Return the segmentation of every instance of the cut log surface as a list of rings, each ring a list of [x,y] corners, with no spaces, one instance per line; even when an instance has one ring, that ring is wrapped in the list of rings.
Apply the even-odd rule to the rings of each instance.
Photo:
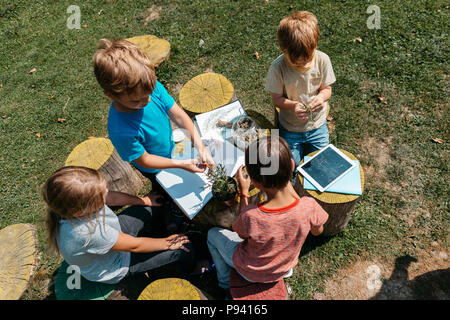
[[[82,166],[91,168],[100,171],[106,179],[108,189],[112,191],[118,191],[134,195],[138,193],[143,184],[141,179],[137,172],[133,169],[129,163],[122,160],[109,139],[105,138],[93,138],[85,141],[75,147],[68,157],[65,163],[65,166]]]
[[[342,231],[349,221],[351,216],[351,213],[357,201],[361,197],[358,195],[354,195],[329,192],[322,192],[311,190],[307,190],[303,189],[303,176],[299,173],[296,180],[295,189],[300,196],[309,196],[315,198],[321,206],[330,216],[324,226],[323,235],[328,236],[334,235]],[[360,167],[361,187],[364,191],[364,174],[361,164]],[[357,158],[352,154],[344,150],[339,149],[352,160],[357,160]],[[309,154],[308,156],[314,156],[318,151]]]
[[[15,224],[0,230],[0,300],[18,300],[25,291],[27,287],[36,266],[37,248],[37,241],[36,230],[34,226],[30,224]]]
[[[228,103],[233,99],[234,89],[230,81],[222,75],[215,73],[205,73],[197,76],[188,81],[181,89],[179,97],[181,106],[186,110],[195,113],[202,113],[210,111]]]
[[[142,292],[138,298],[138,300],[207,300],[205,296],[201,292],[201,291],[194,286],[189,282],[183,279],[175,278],[166,278],[157,280],[148,285]]]
[[[158,67],[160,64],[168,59],[170,55],[170,43],[166,40],[157,37],[152,35],[141,35],[143,36],[138,36],[126,39],[140,48],[141,48],[155,67]]]

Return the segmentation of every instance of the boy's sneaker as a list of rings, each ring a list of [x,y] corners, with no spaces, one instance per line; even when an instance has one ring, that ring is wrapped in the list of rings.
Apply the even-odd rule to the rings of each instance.
[[[292,276],[293,274],[293,268],[291,268],[284,276],[283,278],[288,278]]]

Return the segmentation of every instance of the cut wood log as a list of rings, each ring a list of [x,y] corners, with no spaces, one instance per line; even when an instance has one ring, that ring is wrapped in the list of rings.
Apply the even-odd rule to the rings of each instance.
[[[211,72],[198,75],[187,82],[180,91],[179,98],[181,106],[187,111],[195,114],[207,112],[226,104],[235,99],[234,93],[234,89],[230,81],[225,77],[223,75]]]
[[[65,162],[65,166],[82,166],[91,168],[97,170],[103,174],[107,183],[107,188],[112,191],[118,191],[133,195],[137,194],[143,185],[142,179],[140,175],[129,163],[122,160],[109,139],[105,138],[93,138],[85,141],[76,146],[70,154]]]
[[[36,266],[37,252],[37,241],[36,228],[30,224],[15,224],[0,230],[0,300],[19,300],[27,288]]]
[[[126,39],[128,41],[134,44],[140,48],[144,52],[155,67],[157,67],[163,62],[169,59],[170,53],[170,43],[166,40],[157,37],[152,35],[141,35],[143,36],[138,36]]]
[[[177,278],[166,278],[157,280],[148,285],[142,292],[138,298],[138,300],[207,300],[204,294],[196,287],[186,280]]]
[[[303,175],[298,174],[294,188],[300,196],[309,196],[314,198],[329,215],[328,219],[324,226],[323,236],[331,236],[341,232],[350,220],[351,214],[357,201],[360,197],[359,195],[355,195],[327,192],[322,192],[303,189]],[[364,191],[364,174],[361,164],[360,167],[361,187]],[[345,150],[339,149],[352,160],[358,160],[355,156]],[[315,151],[307,155],[312,156],[319,151]]]

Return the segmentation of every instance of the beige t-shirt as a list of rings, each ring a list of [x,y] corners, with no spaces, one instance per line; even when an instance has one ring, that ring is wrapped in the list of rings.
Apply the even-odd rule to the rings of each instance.
[[[296,68],[289,65],[284,58],[283,54],[273,61],[268,71],[266,79],[266,90],[272,93],[279,94],[283,94],[287,99],[295,101],[300,101],[307,105],[308,101],[304,101],[305,94],[310,99],[319,93],[318,91],[321,86],[328,86],[336,81],[330,59],[328,55],[316,49],[312,64],[306,68]],[[298,132],[304,132],[319,128],[325,121],[328,107],[328,103],[325,103],[324,107],[321,111],[314,115],[314,119],[300,120],[296,117],[294,110],[286,110],[280,109],[279,120],[282,126],[289,131]]]

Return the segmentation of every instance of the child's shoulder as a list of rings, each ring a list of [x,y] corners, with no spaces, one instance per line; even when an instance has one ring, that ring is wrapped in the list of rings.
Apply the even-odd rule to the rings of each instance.
[[[319,63],[331,63],[330,57],[324,52],[319,50],[316,50],[316,61]]]

